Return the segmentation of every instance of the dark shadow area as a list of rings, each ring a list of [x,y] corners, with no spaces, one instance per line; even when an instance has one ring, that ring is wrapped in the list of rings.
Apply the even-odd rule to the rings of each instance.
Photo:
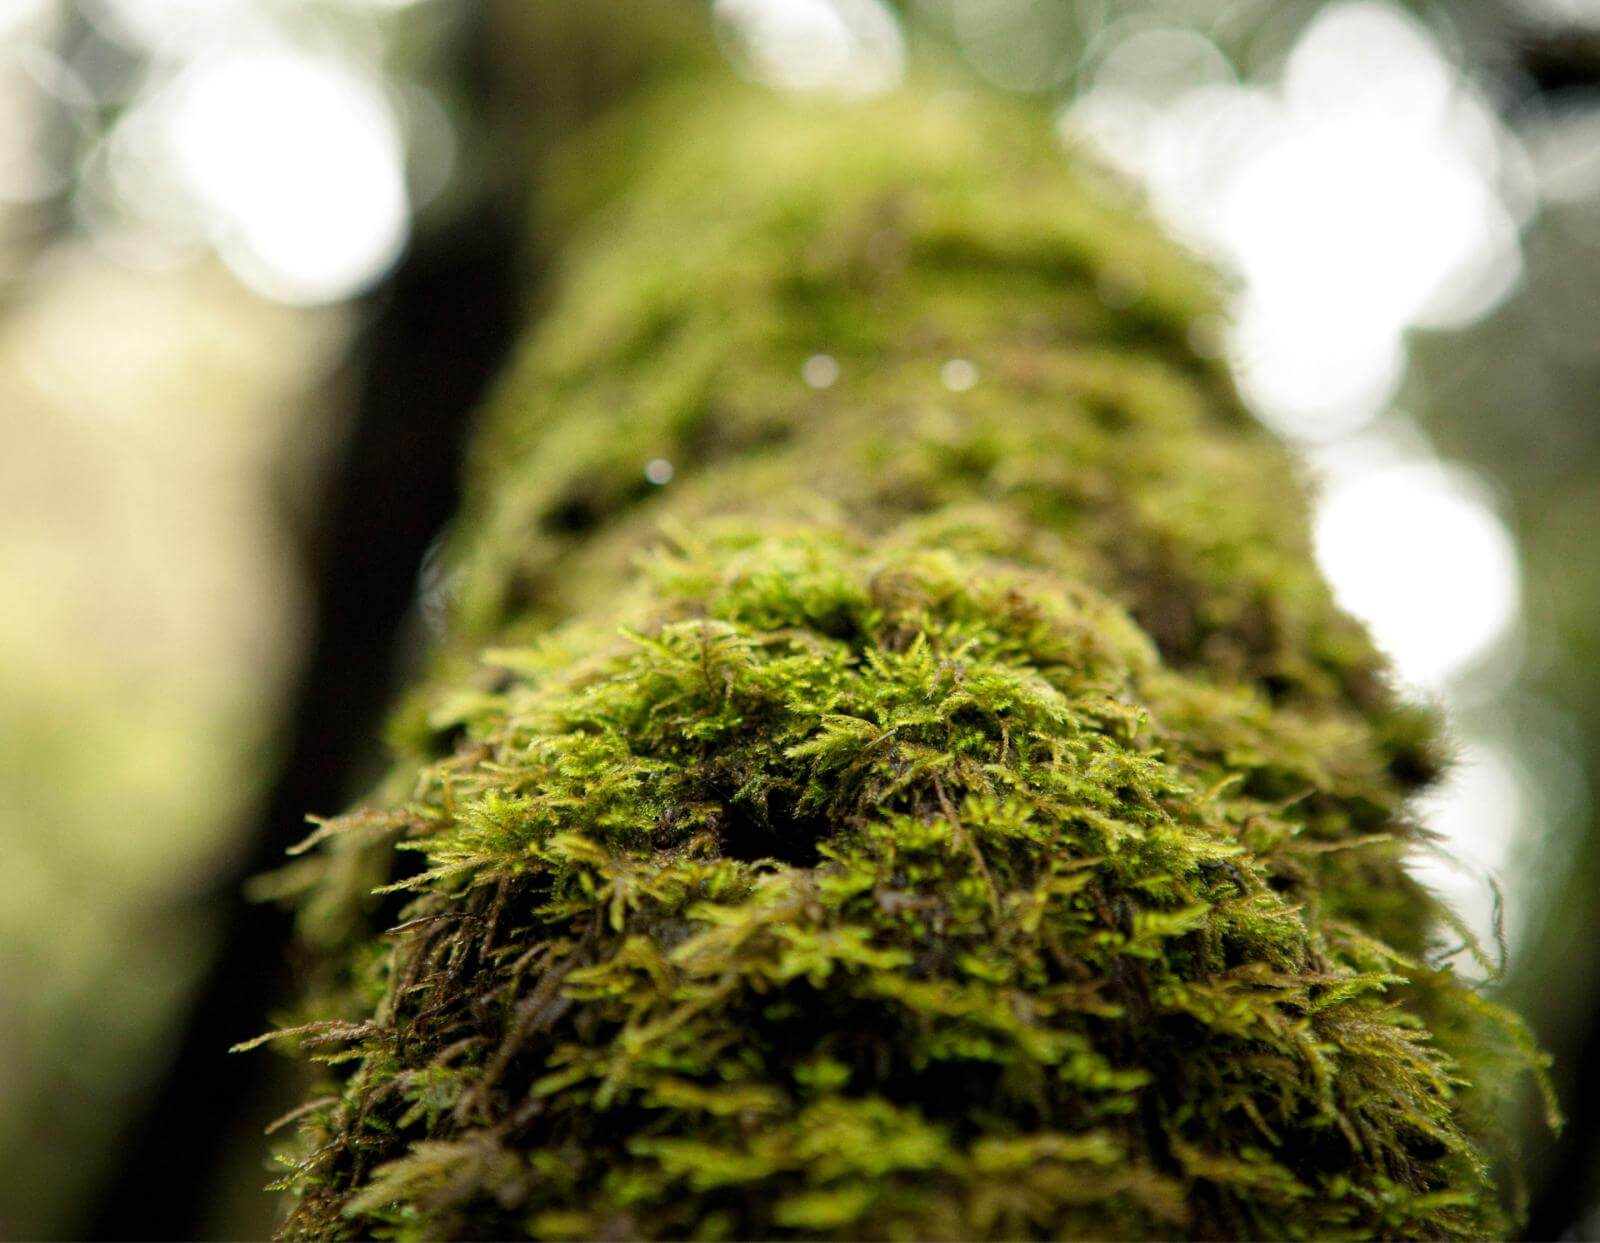
[[[220,1172],[242,1121],[264,1116],[273,1060],[231,1057],[229,1046],[270,1026],[269,1014],[289,999],[290,916],[275,907],[247,903],[241,895],[246,879],[281,865],[285,848],[303,834],[306,813],[338,811],[352,796],[353,777],[371,767],[380,719],[393,691],[397,643],[412,605],[423,555],[456,507],[462,446],[471,416],[507,350],[516,321],[518,231],[509,213],[487,204],[421,236],[387,287],[357,352],[361,391],[352,426],[312,525],[308,562],[313,634],[295,697],[281,772],[232,866],[195,903],[198,909],[223,912],[212,964],[195,992],[170,1062],[116,1146],[116,1162],[83,1224],[84,1237],[99,1239],[190,1239],[203,1236]]]

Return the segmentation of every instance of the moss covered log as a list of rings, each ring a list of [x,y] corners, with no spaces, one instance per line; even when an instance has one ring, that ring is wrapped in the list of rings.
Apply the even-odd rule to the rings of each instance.
[[[396,717],[394,774],[372,806],[326,823],[278,887],[302,892],[302,926],[326,964],[289,1042],[326,1067],[290,1160],[291,1237],[1485,1237],[1508,1230],[1505,1162],[1492,1137],[1505,1092],[1537,1059],[1520,1029],[1438,958],[1444,915],[1401,867],[1422,839],[1407,800],[1438,768],[1435,723],[1396,701],[1364,632],[1334,607],[1308,552],[1304,498],[1289,457],[1247,418],[1203,344],[1215,303],[1209,280],[1122,202],[1072,174],[1040,118],[959,94],[905,95],[867,107],[794,106],[732,88],[666,95],[566,152],[565,259],[546,313],[485,415],[449,563],[450,622],[432,674]]]

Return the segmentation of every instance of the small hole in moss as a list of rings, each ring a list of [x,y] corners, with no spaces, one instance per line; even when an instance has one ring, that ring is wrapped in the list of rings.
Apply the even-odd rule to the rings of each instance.
[[[444,729],[432,731],[428,738],[428,752],[431,758],[437,760],[446,758],[454,754],[467,739],[467,728],[465,724],[458,722]]]
[[[1293,694],[1296,685],[1294,680],[1285,675],[1277,674],[1266,674],[1260,680],[1260,684],[1271,702],[1275,705],[1281,705]]]
[[[821,861],[816,843],[830,832],[827,818],[816,814],[800,815],[795,811],[793,795],[776,792],[769,796],[766,811],[729,800],[724,806],[720,832],[721,849],[726,857],[746,863],[769,859],[791,867],[813,868]]]
[[[1388,772],[1406,789],[1416,789],[1437,780],[1441,773],[1441,767],[1435,755],[1425,746],[1413,747],[1407,746],[1399,750],[1388,763]]]
[[[590,499],[582,497],[569,497],[558,502],[545,513],[541,526],[549,533],[575,536],[587,533],[599,524],[601,517],[597,507]]]
[[[372,913],[373,927],[387,929],[402,923],[407,909],[415,899],[415,893],[402,890],[385,893],[377,897]],[[424,872],[428,865],[427,857],[422,851],[392,850],[387,854],[388,872],[379,883],[390,885],[413,879]]]

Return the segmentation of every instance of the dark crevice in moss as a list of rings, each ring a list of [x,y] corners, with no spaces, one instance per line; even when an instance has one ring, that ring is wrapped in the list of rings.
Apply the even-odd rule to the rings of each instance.
[[[819,862],[818,844],[829,836],[827,816],[799,813],[795,794],[774,794],[768,798],[764,808],[734,799],[725,802],[717,827],[717,838],[722,856],[744,863],[770,861],[787,866],[806,868],[815,866]]]
[[[547,511],[541,521],[541,528],[554,534],[572,537],[586,535],[599,526],[603,519],[602,512],[592,497],[579,495],[562,498]]]

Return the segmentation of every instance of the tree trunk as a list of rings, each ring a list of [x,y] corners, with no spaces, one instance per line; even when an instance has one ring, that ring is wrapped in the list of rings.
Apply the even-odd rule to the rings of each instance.
[[[1304,501],[1288,456],[1247,419],[1208,350],[1215,305],[1208,281],[1121,200],[1070,171],[1039,116],[961,92],[905,93],[872,105],[785,104],[742,87],[699,83],[634,103],[554,158],[539,222],[567,239],[549,308],[484,416],[443,585],[447,621],[433,673],[396,717],[393,779],[371,807],[329,822],[278,886],[302,891],[301,928],[326,963],[289,1038],[330,1069],[301,1117],[289,1235],[424,1237],[1471,1237],[1503,1234],[1509,1185],[1494,1134],[1508,1085],[1538,1060],[1519,1026],[1429,959],[1440,914],[1400,865],[1419,835],[1405,803],[1436,769],[1433,722],[1394,701],[1365,634],[1334,608],[1308,554]]]

